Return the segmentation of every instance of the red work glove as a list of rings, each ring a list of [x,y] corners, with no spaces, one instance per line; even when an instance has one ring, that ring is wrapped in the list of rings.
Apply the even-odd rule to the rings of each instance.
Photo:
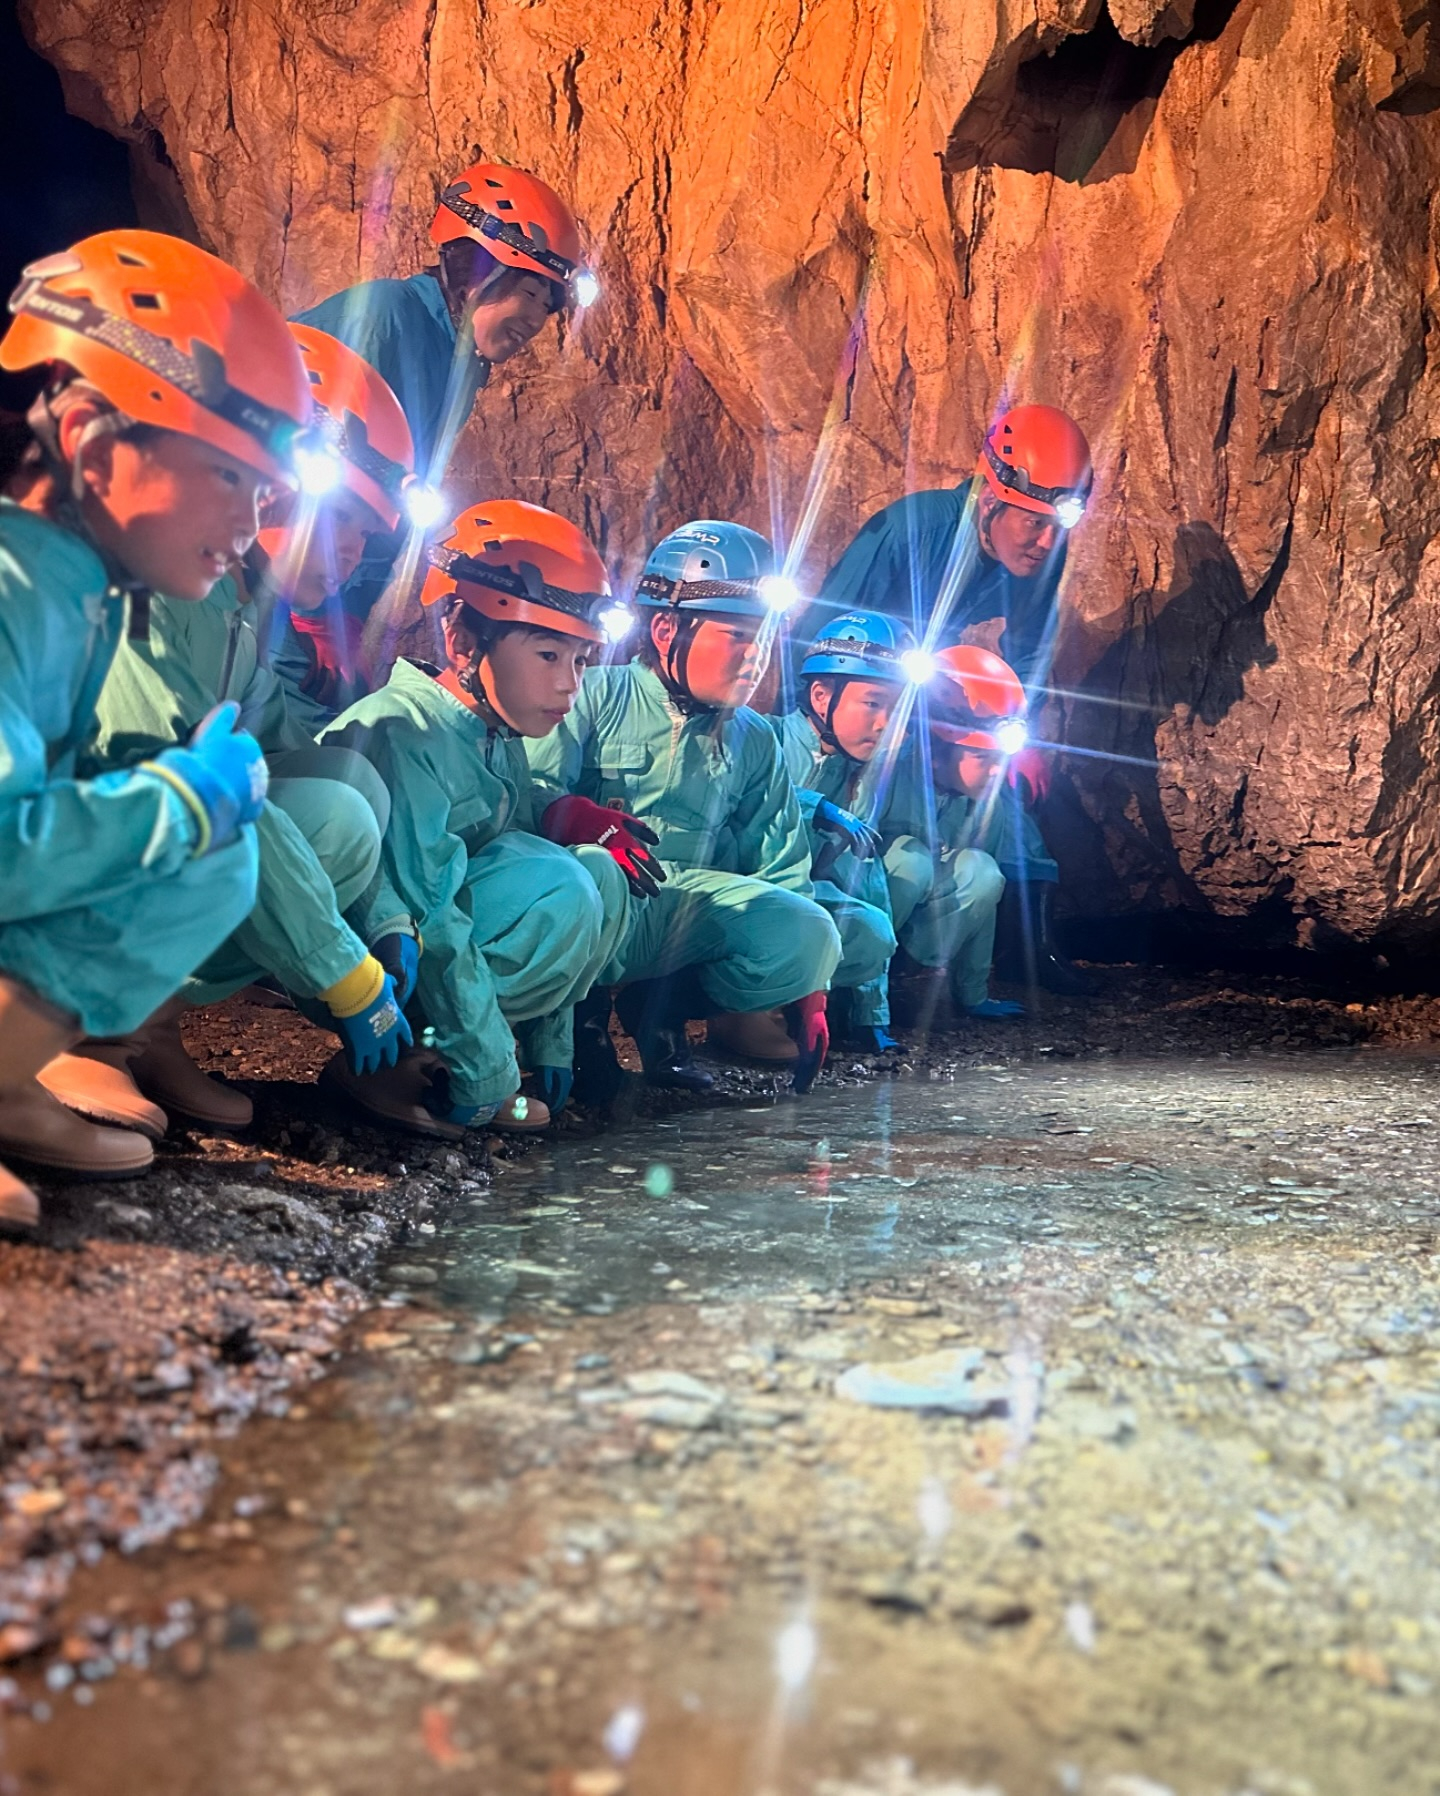
[[[794,1091],[802,1095],[809,1091],[824,1064],[829,1049],[829,1036],[825,992],[814,992],[785,1007],[786,1026],[800,1049],[792,1081]]]
[[[640,820],[624,812],[608,808],[586,798],[572,795],[556,799],[541,817],[541,833],[551,841],[566,847],[589,843],[603,847],[622,870],[633,892],[640,897],[654,896],[667,876],[646,845],[657,845],[659,836]]]
[[[1032,807],[1048,797],[1051,785],[1052,771],[1050,756],[1042,750],[1027,746],[1008,760],[1007,778],[1011,786],[1019,790],[1025,803]]]

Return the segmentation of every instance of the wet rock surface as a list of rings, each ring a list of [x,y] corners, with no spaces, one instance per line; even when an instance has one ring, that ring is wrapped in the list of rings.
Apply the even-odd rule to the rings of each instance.
[[[218,1458],[178,1536],[83,1568],[45,1623],[49,1644],[8,1665],[0,1789],[363,1795],[393,1788],[651,1796],[758,1789],[832,1796],[1157,1796],[1429,1796],[1439,1747],[1440,1595],[1427,1549],[1440,1444],[1435,1391],[1440,1362],[1440,1058],[1380,1037],[1429,1028],[1429,1000],[1362,1007],[1279,983],[1244,997],[1205,982],[1114,972],[1098,1005],[1054,1007],[1037,1023],[936,1038],[903,1077],[828,1079],[806,1104],[768,1099],[759,1073],[710,1110],[677,1109],[598,1135],[581,1130],[453,1182],[377,1266],[378,1301],[336,1333],[353,1295],[251,1262],[229,1301],[329,1309],[314,1325],[343,1352],[285,1417],[270,1403],[229,1443],[192,1415],[192,1439]],[[172,1334],[213,1273],[203,1260],[188,1295],[163,1283],[174,1248],[129,1246],[137,1317]],[[7,1447],[8,1530],[65,1514],[44,1471],[21,1491]],[[290,1026],[239,1017],[276,1056]],[[941,1400],[902,1409],[872,1400],[897,1386]],[[46,1388],[33,1368],[4,1385],[35,1397]]]

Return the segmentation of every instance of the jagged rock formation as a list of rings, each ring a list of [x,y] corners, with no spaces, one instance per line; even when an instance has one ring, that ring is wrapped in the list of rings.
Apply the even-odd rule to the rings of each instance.
[[[31,40],[61,68],[71,107],[132,141],[146,201],[157,219],[183,219],[293,307],[359,276],[407,270],[421,261],[436,175],[481,151],[535,166],[573,196],[598,248],[607,297],[563,343],[497,382],[461,451],[466,476],[552,504],[596,529],[618,571],[633,565],[648,536],[699,508],[812,533],[808,565],[821,571],[864,516],[909,486],[952,482],[972,465],[981,426],[1002,393],[1068,405],[1097,446],[1101,497],[1073,549],[1069,604],[1055,717],[1070,742],[1138,762],[1066,758],[1052,815],[1076,906],[1293,913],[1304,936],[1430,933],[1440,924],[1440,515],[1440,394],[1433,366],[1440,124],[1440,21],[1410,0],[913,0],[649,0],[546,0],[481,8],[451,0],[133,0],[21,0]]]

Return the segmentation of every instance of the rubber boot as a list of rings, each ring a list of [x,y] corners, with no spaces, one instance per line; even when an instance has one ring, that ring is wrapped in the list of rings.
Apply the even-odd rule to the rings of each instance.
[[[646,1083],[654,1087],[704,1093],[714,1088],[714,1076],[695,1065],[684,1028],[693,1007],[698,1016],[708,1007],[697,987],[682,975],[636,982],[619,990],[614,1005],[622,1025],[634,1040],[641,1059]]]
[[[516,1092],[504,1101],[486,1127],[504,1132],[521,1133],[539,1132],[549,1127],[552,1117],[548,1106],[542,1101]]]
[[[428,1108],[425,1099],[432,1094],[438,1076],[446,1073],[444,1060],[432,1050],[419,1049],[402,1053],[396,1067],[385,1067],[374,1073],[356,1074],[350,1070],[343,1050],[337,1052],[321,1071],[319,1085],[329,1094],[355,1106],[371,1122],[444,1141],[459,1142],[466,1132],[459,1124],[443,1121]]]
[[[1098,988],[1095,980],[1074,965],[1059,946],[1054,935],[1053,913],[1058,887],[1052,882],[1031,883],[1026,894],[1018,882],[1009,882],[1001,902],[997,925],[997,938],[1003,943],[1006,971],[1010,977],[1060,996],[1079,997],[1094,996]]]
[[[234,1131],[246,1128],[253,1119],[253,1107],[248,1097],[202,1071],[191,1058],[181,1036],[180,1020],[190,1007],[179,997],[172,999],[129,1036],[86,1039],[77,1047],[75,1056],[107,1067],[130,1087],[134,1107],[148,1100],[167,1116],[176,1115],[210,1130]],[[67,1090],[55,1092],[70,1106],[87,1114],[102,1114],[95,1105],[95,1092],[67,1080]],[[118,1103],[118,1082],[104,1094]],[[128,1126],[143,1127],[138,1121]]]
[[[574,1013],[574,1076],[573,1095],[576,1102],[587,1107],[607,1108],[614,1103],[623,1088],[626,1075],[620,1063],[610,1031],[612,997],[609,988],[596,987],[576,1005]]]
[[[34,1191],[0,1163],[0,1225],[16,1228],[33,1228],[38,1224],[40,1216],[39,1203]]]
[[[0,976],[0,1151],[23,1164],[89,1179],[131,1178],[145,1171],[153,1161],[151,1142],[133,1131],[96,1126],[80,1119],[39,1084],[36,1074],[57,1056],[72,1048],[79,1032],[72,1019],[16,981]],[[23,1208],[23,1196],[12,1193],[13,1202]]]
[[[96,1122],[134,1129],[154,1141],[161,1140],[169,1125],[165,1111],[144,1097],[125,1068],[81,1052],[57,1055],[37,1076],[42,1086],[69,1109]]]
[[[798,1060],[800,1051],[788,1029],[782,1010],[716,1014],[707,1020],[707,1043],[711,1048],[738,1058],[770,1064],[792,1064]]]
[[[914,1032],[922,1040],[950,1020],[950,998],[948,968],[927,966],[914,961],[902,948],[892,960],[889,982],[889,990],[892,1019],[897,1025]]]

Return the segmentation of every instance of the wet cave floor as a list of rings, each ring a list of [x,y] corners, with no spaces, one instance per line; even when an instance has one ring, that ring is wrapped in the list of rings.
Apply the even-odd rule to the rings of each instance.
[[[1440,1789],[1440,1277],[1440,1055],[1425,1047],[1321,1047],[1193,1058],[1151,1047],[1092,1059],[998,1058],[900,1080],[822,1087],[806,1103],[758,1096],[547,1143],[475,1180],[382,1259],[370,1304],[353,1303],[324,1377],[219,1443],[219,1479],[189,1527],[77,1571],[51,1628],[60,1650],[15,1671],[0,1753],[0,1791],[75,1796],[429,1796],[979,1796],[1427,1796]]]

